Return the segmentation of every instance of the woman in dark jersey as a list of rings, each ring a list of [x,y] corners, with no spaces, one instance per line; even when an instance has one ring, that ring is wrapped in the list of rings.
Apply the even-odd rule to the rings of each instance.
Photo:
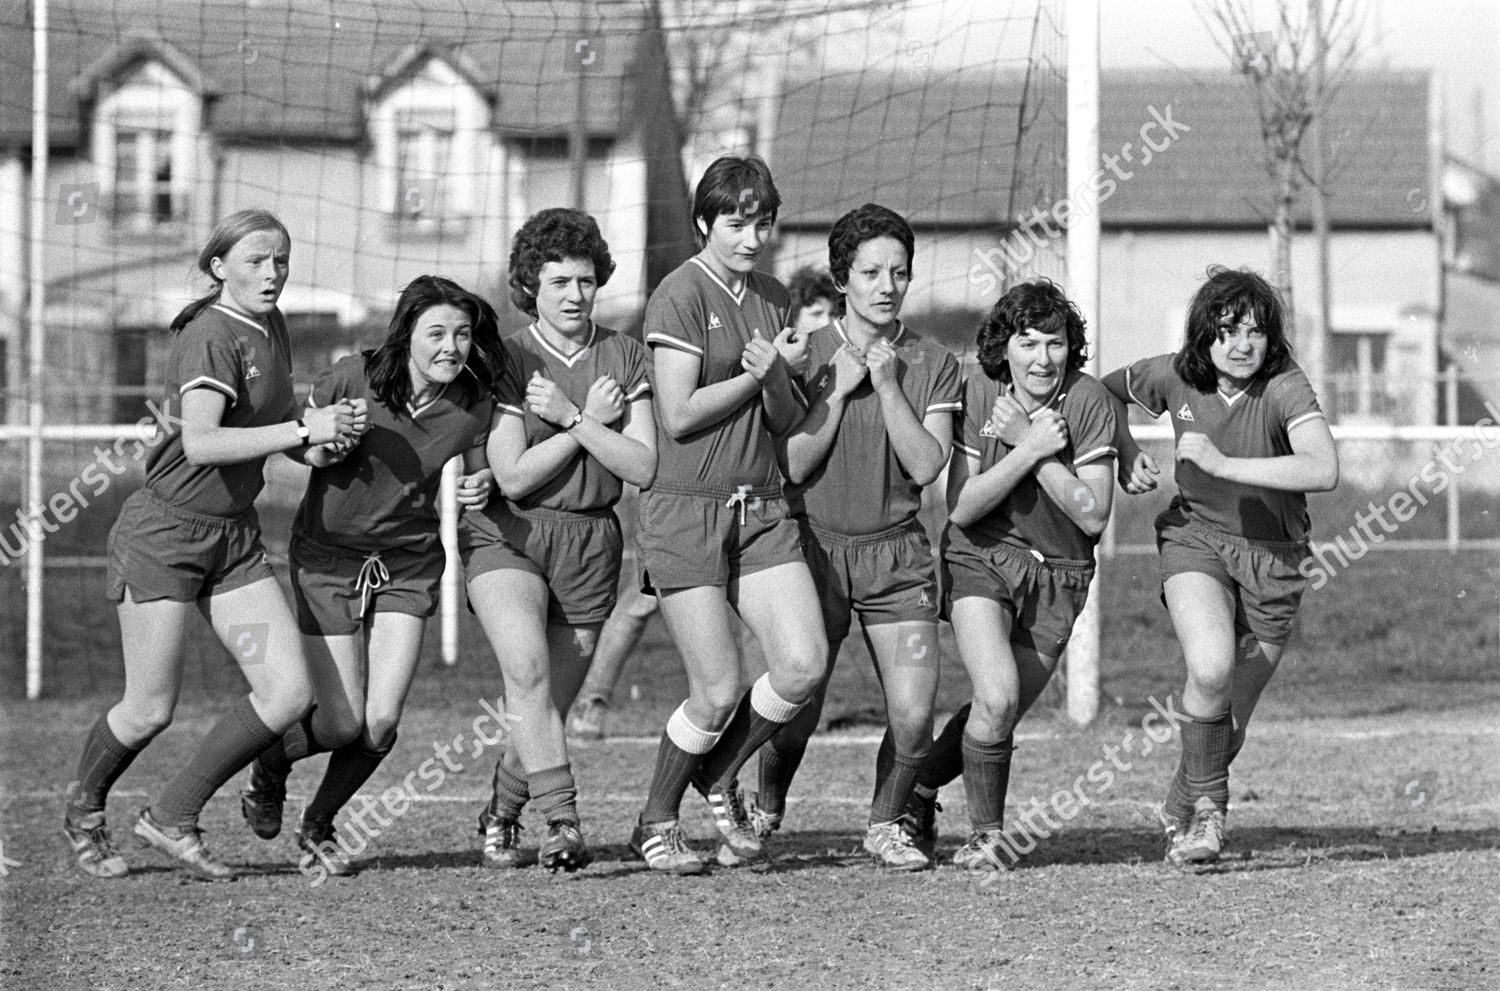
[[[1121,483],[1132,494],[1156,488],[1157,464],[1134,443],[1126,426],[1125,403],[1135,403],[1154,417],[1169,412],[1176,437],[1176,497],[1156,522],[1163,580],[1162,596],[1183,652],[1187,675],[1181,697],[1182,758],[1158,813],[1165,834],[1167,863],[1183,865],[1216,863],[1224,843],[1230,765],[1244,743],[1247,723],[1286,646],[1307,581],[1309,521],[1306,493],[1333,489],[1340,469],[1335,444],[1310,382],[1292,359],[1283,324],[1284,309],[1276,290],[1254,272],[1215,267],[1190,304],[1185,342],[1180,352],[1143,359],[1110,374],[1103,382],[1117,401]]]
[[[312,665],[317,707],[255,761],[241,808],[257,836],[268,839],[280,833],[286,778],[294,761],[331,749],[322,783],[303,814],[297,836],[304,873],[345,875],[353,870],[350,857],[364,850],[365,837],[334,843],[333,818],[393,748],[399,720],[416,668],[426,621],[435,611],[446,557],[438,535],[438,500],[442,471],[451,458],[463,456],[465,473],[458,483],[458,501],[465,510],[482,508],[494,483],[483,457],[492,408],[491,389],[503,360],[495,315],[489,305],[448,279],[422,275],[402,290],[385,341],[376,349],[346,357],[319,375],[308,401],[311,410],[350,400],[368,405],[370,430],[354,445],[315,449],[308,459],[314,467],[294,525],[290,556],[298,619]]]
[[[253,503],[263,485],[263,462],[278,451],[305,459],[310,447],[355,438],[368,426],[364,409],[348,400],[302,415],[293,395],[288,333],[276,304],[287,278],[291,238],[279,220],[264,210],[246,210],[220,221],[200,255],[197,266],[216,283],[212,292],[185,308],[171,324],[175,339],[165,377],[181,405],[181,427],[148,455],[145,487],[127,498],[109,538],[108,593],[117,602],[126,677],[125,695],[89,731],[63,828],[80,868],[95,877],[119,877],[128,868],[111,844],[103,813],[109,789],[145,746],[171,722],[179,692],[188,626],[193,612],[201,612],[239,664],[252,690],[211,728],[158,798],[137,818],[134,833],[202,878],[228,881],[238,873],[207,850],[196,820],[210,796],[306,713],[312,701],[312,686],[296,622],[267,560]]]

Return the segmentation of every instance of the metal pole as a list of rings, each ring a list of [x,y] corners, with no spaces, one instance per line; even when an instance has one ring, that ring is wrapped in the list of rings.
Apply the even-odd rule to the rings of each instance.
[[[1099,0],[1068,0],[1066,25],[1068,52],[1067,85],[1067,190],[1086,190],[1090,179],[1099,168]],[[1085,606],[1076,623],[1066,654],[1068,718],[1081,725],[1089,724],[1098,715],[1100,691],[1101,616],[1099,578],[1096,570]],[[1069,296],[1079,306],[1093,331],[1089,372],[1099,375],[1100,227],[1097,201],[1092,208],[1070,216],[1066,240]]]
[[[458,548],[458,533],[459,509],[456,496],[457,484],[461,469],[461,458],[454,458],[445,465],[441,477],[439,499],[440,538],[445,551],[446,564],[440,587],[440,612],[441,658],[445,665],[452,666],[457,662],[459,647],[458,624],[460,598],[462,594],[462,565]]]
[[[1460,495],[1457,477],[1451,479],[1448,487],[1446,504],[1447,512],[1447,522],[1446,533],[1449,552],[1457,552],[1460,547]],[[1457,427],[1459,418],[1458,405],[1458,368],[1456,364],[1450,364],[1445,373],[1445,422],[1450,427]]]
[[[47,62],[48,0],[34,0],[32,152],[32,170],[29,241],[29,362],[28,385],[29,427],[26,507],[32,514],[42,509],[44,398],[43,394],[45,346],[44,320],[45,298],[43,229],[45,210],[48,152],[47,114],[48,98],[48,67]],[[26,691],[28,700],[40,697],[43,685],[44,555],[40,524],[34,528],[27,555]]]

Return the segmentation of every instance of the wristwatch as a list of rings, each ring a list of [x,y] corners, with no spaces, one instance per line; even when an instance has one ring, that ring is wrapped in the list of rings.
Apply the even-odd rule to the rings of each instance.
[[[584,417],[582,410],[576,410],[573,418],[562,427],[565,431],[573,429],[583,421]]]
[[[303,419],[299,419],[295,420],[299,442],[304,445],[308,445],[310,438],[310,430]]]

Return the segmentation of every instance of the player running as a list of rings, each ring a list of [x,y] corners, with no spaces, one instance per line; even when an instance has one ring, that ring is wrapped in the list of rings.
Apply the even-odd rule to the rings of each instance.
[[[790,299],[781,284],[754,269],[770,238],[780,199],[768,168],[760,159],[727,156],[712,163],[694,191],[693,218],[702,250],[663,280],[648,302],[645,319],[646,344],[653,349],[659,460],[655,484],[641,493],[638,542],[643,581],[659,592],[663,616],[687,669],[690,696],[667,720],[645,809],[630,842],[653,870],[697,874],[706,869],[678,828],[679,804],[690,782],[706,793],[723,839],[718,860],[728,866],[762,854],[733,781],[740,766],[812,697],[826,670],[826,640],[813,584],[781,486],[773,439],[798,424],[803,413],[792,391],[793,364],[806,359],[807,340],[787,327]],[[737,611],[763,647],[770,670],[741,696],[740,663],[731,608]]]
[[[1123,404],[1133,402],[1154,416],[1170,413],[1176,439],[1176,497],[1156,521],[1165,603],[1186,663],[1180,762],[1158,813],[1167,841],[1166,861],[1175,865],[1216,863],[1224,846],[1229,767],[1243,745],[1250,716],[1284,652],[1307,580],[1298,568],[1307,555],[1310,524],[1305,493],[1334,489],[1340,474],[1336,448],[1312,386],[1290,355],[1280,296],[1260,275],[1214,266],[1192,300],[1186,322],[1186,340],[1180,352],[1140,360],[1107,376],[1104,383],[1117,402],[1121,484],[1133,495],[1155,488],[1159,467],[1130,437]]]
[[[864,847],[880,864],[898,870],[920,870],[930,866],[929,857],[912,845],[900,823],[921,765],[932,743],[932,712],[938,680],[938,590],[931,546],[919,516],[922,488],[937,479],[950,455],[954,414],[962,411],[962,383],[957,363],[947,350],[916,335],[898,319],[910,281],[914,233],[904,218],[883,206],[867,204],[842,216],[828,237],[831,273],[845,300],[846,315],[812,338],[806,393],[810,401],[807,416],[787,440],[788,499],[801,527],[802,547],[820,594],[831,668],[856,612],[885,694],[889,725],[877,757],[875,790]],[[826,674],[814,699],[761,750],[759,790],[752,818],[761,833],[779,828],[791,780],[816,729],[829,678]]]
[[[962,435],[948,478],[949,519],[942,548],[946,608],[973,691],[973,698],[948,721],[923,766],[910,809],[916,845],[930,851],[935,843],[936,790],[962,773],[971,823],[969,839],[954,855],[954,864],[973,871],[1009,868],[1002,830],[1016,723],[1039,697],[1056,668],[1087,595],[1094,568],[1093,551],[1110,513],[1115,462],[1115,417],[1108,394],[1099,381],[1081,371],[1088,355],[1084,319],[1059,287],[1044,279],[1013,286],[998,300],[977,336],[980,371],[967,380]]]
[[[314,692],[295,621],[267,560],[254,501],[262,488],[264,459],[277,451],[303,456],[309,446],[355,438],[366,426],[364,412],[348,401],[326,406],[300,419],[292,388],[290,342],[277,302],[288,276],[291,241],[284,225],[266,210],[245,210],[220,220],[200,254],[197,267],[216,284],[211,292],[186,307],[170,324],[175,336],[165,376],[171,396],[181,397],[181,425],[147,455],[145,486],[126,499],[109,537],[108,588],[117,605],[127,685],[121,700],[99,717],[89,732],[65,814],[64,831],[81,870],[98,878],[125,876],[128,864],[113,848],[104,818],[108,790],[151,740],[171,723],[181,684],[183,654],[192,613],[201,612],[239,664],[252,690],[218,719],[150,807],[142,810],[134,828],[136,836],[207,880],[232,880],[239,872],[210,853],[197,822],[203,806],[217,790],[308,711]]]
[[[470,600],[500,664],[510,725],[509,745],[496,766],[491,801],[480,817],[486,865],[521,866],[519,817],[528,800],[542,813],[549,829],[537,852],[542,867],[575,871],[591,860],[580,830],[576,787],[562,721],[588,671],[600,628],[614,607],[623,551],[621,528],[613,508],[625,482],[650,486],[656,467],[656,439],[645,348],[633,339],[591,321],[596,292],[607,283],[616,266],[594,218],[578,210],[557,208],[536,213],[515,235],[509,262],[511,298],[535,323],[504,340],[508,361],[487,451],[504,499],[466,518],[461,543]]]
[[[256,835],[269,840],[280,833],[287,778],[295,761],[331,750],[320,786],[303,813],[296,837],[304,871],[343,875],[354,872],[351,856],[364,850],[366,840],[334,842],[333,818],[373,773],[394,746],[401,713],[416,670],[426,620],[435,613],[446,558],[438,533],[438,494],[444,464],[462,454],[466,473],[458,483],[458,502],[466,509],[482,508],[494,484],[482,450],[491,417],[491,387],[502,361],[495,317],[488,305],[448,279],[421,275],[402,290],[386,338],[378,348],[344,358],[318,376],[309,398],[310,411],[352,401],[368,407],[370,430],[356,443],[314,448],[307,458],[313,469],[292,530],[290,561],[299,624],[312,665],[317,706],[254,762],[241,809]]]

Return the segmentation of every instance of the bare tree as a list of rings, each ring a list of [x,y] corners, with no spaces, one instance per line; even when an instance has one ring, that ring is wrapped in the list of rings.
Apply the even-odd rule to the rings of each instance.
[[[1305,189],[1313,191],[1320,238],[1320,289],[1313,338],[1301,344],[1315,382],[1321,377],[1325,333],[1328,323],[1326,199],[1329,173],[1316,129],[1354,68],[1359,52],[1364,20],[1357,0],[1274,0],[1276,22],[1273,30],[1256,30],[1252,0],[1197,0],[1197,12],[1235,67],[1250,80],[1265,156],[1265,165],[1273,183],[1273,210],[1271,230],[1274,281],[1286,300],[1289,333],[1296,329],[1291,259],[1296,207]]]

